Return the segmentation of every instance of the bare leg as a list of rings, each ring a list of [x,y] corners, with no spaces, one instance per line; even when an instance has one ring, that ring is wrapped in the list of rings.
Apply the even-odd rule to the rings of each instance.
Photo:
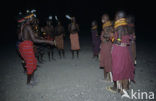
[[[104,70],[104,80],[108,79],[107,78],[107,73],[105,69]]]
[[[51,49],[51,54],[52,60],[56,60],[54,57],[54,46],[52,46]]]
[[[61,50],[59,48],[58,51],[60,59],[62,58],[61,54]]]
[[[123,80],[123,89],[128,90],[129,88],[129,81],[127,80]]]
[[[50,58],[51,53],[49,49],[48,53],[49,61],[51,60],[51,56]]]
[[[32,75],[31,74],[27,74],[27,84],[30,84],[31,79]]]
[[[53,48],[51,48],[52,52],[51,50],[52,59],[54,59],[53,54]]]
[[[77,58],[79,58],[79,50],[77,50]]]
[[[63,48],[62,51],[63,58],[65,58],[65,52]]]
[[[22,66],[24,70],[24,75],[26,72],[26,70],[25,65],[26,65],[24,61],[22,59]]]
[[[74,59],[74,50],[72,50],[72,59]]]

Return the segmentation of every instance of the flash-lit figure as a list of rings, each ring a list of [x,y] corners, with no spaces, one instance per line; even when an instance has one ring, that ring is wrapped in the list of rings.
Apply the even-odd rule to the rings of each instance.
[[[101,37],[100,53],[100,67],[104,68],[104,79],[110,81],[112,76],[112,54],[111,56],[112,43],[111,39],[113,35],[113,30],[112,23],[109,19],[109,16],[106,14],[105,13],[102,17],[102,20],[101,20],[103,24],[102,28]]]
[[[98,56],[100,48],[100,39],[98,33],[98,29],[97,31],[98,26],[97,21],[93,21],[91,24],[91,31],[92,37],[93,51],[93,58],[96,57],[98,58]]]
[[[57,47],[60,58],[62,58],[62,56],[65,57],[64,46],[64,41],[65,31],[63,26],[62,26],[60,21],[58,21],[58,23],[56,27],[55,28],[55,40],[57,44],[56,43],[56,47]]]
[[[33,43],[43,43],[47,44],[54,45],[54,42],[53,41],[41,40],[37,39],[34,35],[32,28],[30,24],[33,20],[34,13],[33,15],[33,13],[29,13],[23,18],[27,21],[26,22],[21,28],[21,33],[19,35],[19,40],[20,38],[22,42],[19,45],[19,50],[21,55],[24,60],[26,65],[25,65],[27,72],[27,84],[31,84],[33,82],[29,82],[32,81],[32,77],[34,73],[34,72],[36,69],[37,64],[37,60],[36,60],[33,48]]]
[[[79,33],[79,27],[77,23],[76,24],[76,20],[75,17],[72,17],[71,20],[71,24],[69,24],[68,29],[70,33],[70,37],[71,47],[72,54],[72,58],[74,58],[74,53],[76,50],[77,54],[77,59],[79,56],[80,45],[79,42],[79,36],[78,31]]]
[[[54,41],[54,28],[52,24],[52,20],[51,17],[46,21],[46,25],[42,30],[44,34],[44,38],[47,40]],[[51,56],[53,60],[55,60],[54,57],[54,46],[48,45],[47,44],[48,52],[49,62],[51,60]]]
[[[17,32],[18,40],[16,44],[16,49],[19,56],[22,60],[21,64],[22,64],[24,71],[25,74],[26,72],[25,63],[21,55],[20,56],[19,45],[22,41],[21,38],[21,32],[25,23],[25,18],[24,20],[22,12],[19,12],[18,19],[17,23],[18,22],[17,28]]]
[[[40,36],[40,30],[39,23],[39,19],[35,17],[34,17],[31,23],[32,28],[35,38],[42,39]],[[43,48],[39,46],[41,45],[39,44],[35,44],[33,45],[34,49],[35,55],[40,63],[42,63],[43,57],[44,51],[43,53]]]
[[[134,80],[134,67],[132,59],[130,55],[130,53],[128,47],[130,43],[130,38],[127,27],[128,24],[127,24],[125,12],[121,11],[120,11],[116,13],[115,18],[115,26],[114,24],[115,32],[115,36],[114,34],[115,40],[113,45],[112,54],[112,68],[113,80],[117,83],[113,85],[115,86],[113,87],[107,87],[112,91],[116,91],[116,88],[119,89],[121,94],[124,94],[129,88],[129,82],[130,80]]]
[[[127,19],[128,27],[128,31],[130,35],[130,45],[129,49],[130,47],[130,51],[134,64],[135,66],[136,64],[136,43],[135,40],[136,42],[135,28],[134,22],[135,24],[134,19],[134,17],[132,16],[128,16]]]

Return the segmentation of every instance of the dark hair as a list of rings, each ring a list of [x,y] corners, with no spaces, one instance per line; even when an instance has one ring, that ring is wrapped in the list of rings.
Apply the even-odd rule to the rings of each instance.
[[[95,23],[93,24],[97,25],[97,21],[95,20],[93,20],[92,23]]]
[[[116,17],[117,15],[121,17],[119,18],[125,18],[126,17],[126,13],[123,11],[119,11],[116,13]]]

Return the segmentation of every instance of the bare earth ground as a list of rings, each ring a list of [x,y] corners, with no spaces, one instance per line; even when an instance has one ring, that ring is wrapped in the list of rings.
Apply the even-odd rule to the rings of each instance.
[[[69,50],[70,45],[69,42],[66,45],[66,59],[59,59],[57,52],[55,50],[55,55],[56,61],[48,61],[47,54],[44,58],[45,61],[44,64],[39,64],[40,66],[35,73],[36,82],[37,82],[36,86],[31,87],[26,85],[26,76],[23,72],[20,59],[16,53],[15,48],[15,44],[10,45],[6,46],[2,49],[0,54],[1,58],[0,65],[0,101],[131,101],[127,98],[121,99],[121,94],[113,94],[109,92],[104,88],[109,85],[113,84],[103,81],[103,70],[99,70],[99,64],[98,59],[92,59],[92,49],[90,41],[81,41],[81,47],[80,58],[71,59],[71,54]],[[135,79],[137,84],[131,84],[131,88],[136,91],[138,90],[143,91],[156,92],[155,88],[156,86],[156,81],[155,76],[156,78],[156,61],[155,57],[156,55],[155,51],[156,51],[155,47],[149,43],[146,44],[142,43],[137,43],[137,63]],[[136,101],[146,101],[144,100],[133,100]],[[154,48],[150,49],[149,47]]]

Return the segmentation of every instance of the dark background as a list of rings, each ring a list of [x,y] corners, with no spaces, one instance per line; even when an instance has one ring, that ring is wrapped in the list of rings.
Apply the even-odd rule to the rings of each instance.
[[[92,20],[97,20],[99,24],[100,28],[102,14],[105,13],[109,14],[112,20],[114,19],[114,15],[116,11],[120,10],[124,10],[128,14],[134,15],[135,16],[136,26],[136,33],[138,41],[150,41],[155,39],[154,26],[154,3],[153,3],[149,1],[144,1],[138,2],[130,0],[123,0],[125,1],[117,0],[112,1],[108,0],[81,0],[83,1],[77,0],[48,0],[42,0],[38,1],[26,0],[17,1],[11,0],[13,1],[5,1],[1,4],[5,3],[4,4],[1,10],[2,10],[3,19],[2,20],[3,23],[0,23],[3,25],[1,33],[1,37],[0,39],[1,43],[5,43],[16,42],[16,28],[17,24],[16,21],[16,17],[19,11],[26,11],[26,9],[35,9],[38,11],[38,15],[42,23],[43,22],[44,22],[46,18],[50,15],[57,15],[64,25],[65,27],[69,21],[64,17],[65,14],[69,14],[75,16],[78,23],[80,27],[81,33],[81,37],[83,33],[84,37],[85,36],[89,35],[90,29],[90,25]],[[85,31],[84,33],[82,32]]]

